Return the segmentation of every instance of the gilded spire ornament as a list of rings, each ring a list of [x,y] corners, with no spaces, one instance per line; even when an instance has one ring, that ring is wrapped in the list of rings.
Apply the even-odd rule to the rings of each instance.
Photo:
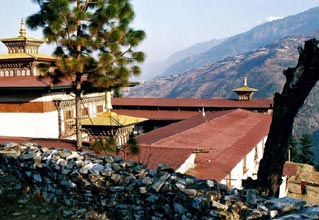
[[[26,32],[25,23],[22,17],[20,25],[20,32],[19,30],[20,37],[26,37]]]

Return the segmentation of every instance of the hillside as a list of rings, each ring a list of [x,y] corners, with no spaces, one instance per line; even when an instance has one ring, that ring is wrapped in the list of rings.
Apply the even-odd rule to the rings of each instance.
[[[183,50],[177,52],[173,54],[163,61],[151,63],[147,65],[142,66],[143,72],[143,76],[144,80],[148,80],[155,77],[159,75],[163,72],[170,66],[181,61],[182,60],[188,57],[196,56],[200,54],[205,52],[211,48],[223,42],[225,40],[212,39],[212,40],[204,42],[198,43],[194,45]]]
[[[296,66],[298,58],[298,46],[302,46],[307,37],[288,37],[265,47],[261,47],[254,51],[227,58],[223,60],[197,68],[182,74],[178,74],[167,76],[157,78],[137,87],[131,88],[129,96],[138,97],[160,97],[183,98],[214,98],[218,97],[227,98],[234,98],[233,89],[242,85],[244,77],[247,77],[249,86],[259,90],[255,95],[256,98],[272,98],[275,91],[280,91],[285,81],[282,71],[288,67]]]
[[[224,59],[226,57],[248,52],[256,49],[288,36],[302,35],[306,35],[319,29],[319,6],[308,10],[302,13],[259,25],[249,31],[234,36],[229,38],[223,42],[201,54],[195,56],[191,56],[172,65],[165,70],[162,74],[162,76],[167,75],[182,73],[201,66]]]

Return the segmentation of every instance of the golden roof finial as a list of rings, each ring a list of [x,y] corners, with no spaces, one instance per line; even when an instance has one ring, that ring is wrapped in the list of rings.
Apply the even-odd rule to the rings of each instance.
[[[244,86],[247,86],[247,77],[245,77],[244,80]]]
[[[23,18],[21,19],[20,32],[19,30],[20,37],[26,37],[26,33],[25,24]]]

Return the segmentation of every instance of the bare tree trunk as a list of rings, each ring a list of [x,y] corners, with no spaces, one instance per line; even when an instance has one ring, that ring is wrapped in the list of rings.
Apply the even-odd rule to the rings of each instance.
[[[76,147],[77,151],[81,151],[82,147],[82,136],[81,117],[82,119],[81,102],[81,77],[83,75],[77,72],[76,74],[75,85],[75,98],[76,118]],[[79,43],[77,46],[77,61],[80,62],[81,46]],[[77,22],[77,35],[78,37],[81,30],[81,20],[78,19]],[[77,0],[77,8],[80,9],[81,7],[81,1],[79,0]]]
[[[77,151],[81,151],[82,145],[82,135],[81,120],[82,116],[81,105],[81,74],[76,74],[75,86],[75,101],[76,119],[75,117],[76,125],[76,147]]]
[[[297,66],[294,68],[289,68],[283,72],[286,77],[286,82],[281,94],[276,93],[274,97],[274,107],[273,111],[272,122],[266,143],[264,155],[261,161],[258,173],[258,186],[263,192],[271,196],[279,196],[279,188],[282,180],[283,168],[288,156],[288,140],[291,135],[295,116],[297,115],[298,111],[302,106],[308,95],[319,79],[319,55],[318,40],[312,39],[305,42],[304,48],[299,50],[299,58]]]

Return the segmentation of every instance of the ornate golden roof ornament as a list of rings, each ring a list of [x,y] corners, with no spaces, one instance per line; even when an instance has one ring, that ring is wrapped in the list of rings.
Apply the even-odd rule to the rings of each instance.
[[[20,25],[20,31],[19,32],[20,36],[18,37],[26,37],[26,32],[25,23],[22,17]]]
[[[252,100],[252,97],[255,92],[259,90],[252,88],[248,87],[247,81],[247,77],[244,78],[244,82],[243,86],[240,87],[233,90],[233,92],[235,92],[237,94],[238,100]]]

